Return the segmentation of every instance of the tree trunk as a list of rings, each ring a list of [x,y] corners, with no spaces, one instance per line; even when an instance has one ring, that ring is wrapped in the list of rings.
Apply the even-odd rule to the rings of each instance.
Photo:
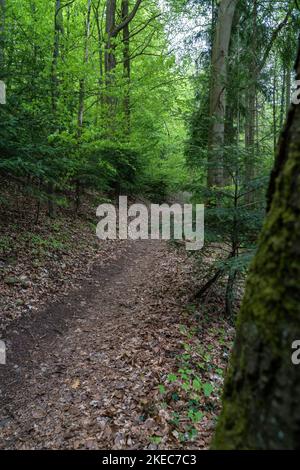
[[[282,81],[281,96],[280,115],[280,120],[279,125],[281,130],[282,128],[285,120],[286,114],[286,107],[285,103],[286,97],[285,98],[286,90],[286,68],[287,67],[283,66]]]
[[[234,209],[234,213],[231,237],[231,253],[229,259],[231,260],[236,259],[239,255],[239,223],[237,215],[239,200],[239,187],[238,180],[235,179]],[[238,273],[235,267],[231,266],[228,277],[226,291],[225,299],[226,307],[226,313],[227,317],[233,319],[234,317],[234,288]]]
[[[128,11],[129,1],[124,1],[123,3],[127,9],[127,15],[125,16],[122,15],[122,20],[120,24],[116,25],[116,0],[106,0],[106,34],[107,36],[105,56],[105,71],[106,71],[108,79],[110,82],[111,74],[114,70],[116,66],[115,47],[114,40],[122,30],[124,30],[135,17],[138,10],[143,0],[137,0],[131,12]],[[128,39],[129,41],[129,34]]]
[[[225,300],[225,305],[226,303],[225,309],[227,318],[232,319],[234,318],[234,288],[237,275],[237,271],[233,269],[234,270],[230,270],[228,277],[226,289]]]
[[[116,0],[107,0],[106,5],[106,35],[105,58],[105,69],[107,85],[109,85],[112,79],[111,75],[116,66],[115,47],[113,40],[114,36],[115,23],[116,11]]]
[[[247,151],[246,158],[245,167],[245,172],[246,176],[245,179],[248,183],[252,181],[254,177],[255,157],[255,118],[256,96],[256,85],[254,81],[256,78],[252,77],[253,82],[249,86],[249,88],[246,93],[246,108],[245,131],[245,147]],[[247,202],[251,202],[249,199]]]
[[[127,23],[123,30],[123,59],[124,77],[126,82],[125,85],[124,110],[125,118],[125,126],[126,134],[130,135],[131,124],[130,99],[130,84],[131,72],[130,49],[130,36],[129,23]],[[123,20],[127,18],[129,14],[129,0],[122,0],[122,18]]]
[[[249,274],[244,301],[237,321],[237,335],[226,382],[223,400],[223,409],[218,424],[213,447],[219,449],[300,449],[300,377],[299,368],[292,363],[292,343],[300,338],[300,252],[299,248],[300,232],[300,106],[293,105],[290,110],[285,130],[280,139],[278,156],[271,178],[269,193],[269,209],[266,222],[260,240],[257,254]],[[300,46],[297,64],[298,79],[300,76]]]
[[[273,102],[272,105],[273,110],[273,140],[274,154],[276,153],[277,145],[277,79],[278,81],[277,72],[277,67],[276,58],[275,56],[274,63],[273,88],[272,99]]]
[[[82,135],[83,127],[84,115],[85,93],[85,79],[86,78],[82,77],[79,82],[79,94],[78,117],[78,122],[77,137],[79,142]],[[84,66],[88,63],[89,55],[88,43],[90,34],[91,12],[92,0],[87,0],[87,11],[85,25],[85,36],[84,53],[83,62]],[[76,183],[76,187],[75,208],[77,214],[80,206],[81,198],[81,194],[82,186],[80,181],[77,177]],[[83,72],[85,75],[85,70]]]
[[[4,79],[4,59],[5,39],[5,0],[0,0],[0,79]]]
[[[54,38],[53,51],[51,73],[51,90],[52,108],[52,112],[55,117],[57,108],[58,92],[58,87],[57,66],[59,54],[60,34],[63,32],[61,6],[61,0],[55,0],[55,5],[54,28]]]
[[[59,56],[60,38],[60,34],[63,33],[61,2],[60,0],[55,0],[54,28],[54,36],[53,51],[51,73],[51,100],[52,112],[54,123],[57,119],[57,110],[58,92],[59,94],[58,86],[59,86],[57,74],[57,65]],[[55,216],[54,193],[54,185],[51,181],[47,183],[48,201],[48,216],[52,218]]]
[[[291,71],[288,65],[286,72],[286,113],[288,113],[291,102]]]
[[[115,69],[117,64],[116,57],[116,52],[115,50],[116,46],[115,41],[119,33],[123,30],[129,27],[129,23],[133,20],[143,0],[137,0],[131,12],[128,12],[128,2],[123,2],[121,5],[127,7],[127,15],[122,17],[122,21],[118,24],[116,24],[116,0],[106,0],[106,33],[105,56],[105,70],[106,92],[106,99],[110,116],[110,130],[114,127],[114,123],[117,103],[114,95]],[[129,29],[127,29],[127,37],[126,39],[128,47],[129,45]],[[124,34],[126,38],[126,32]]]
[[[95,117],[95,127],[98,123],[98,118],[100,105],[103,105],[104,101],[103,88],[104,90],[104,61],[103,63],[104,55],[103,51],[104,47],[104,41],[102,29],[100,19],[99,12],[100,4],[100,0],[99,0],[97,6],[94,6],[94,13],[96,24],[97,29],[98,49],[99,71],[99,80],[98,78],[99,91],[97,99],[97,103]]]
[[[78,120],[78,136],[80,137],[82,133],[84,113],[85,90],[85,78],[81,78],[79,85],[79,97]],[[90,34],[90,29],[91,7],[91,0],[87,0],[87,13],[85,25],[85,38],[84,53],[84,57],[83,61],[85,66],[88,62],[89,53],[88,46],[88,42]]]
[[[245,185],[251,183],[255,176],[255,156],[256,158],[255,145],[256,97],[257,93],[256,87],[258,75],[258,66],[256,58],[256,52],[257,42],[256,38],[257,24],[257,12],[258,8],[257,4],[257,0],[254,0],[253,4],[252,27],[253,33],[252,38],[253,46],[251,49],[251,59],[249,63],[249,74],[250,82],[246,92],[246,105],[245,128],[245,147],[246,151],[245,168]],[[246,204],[249,205],[253,203],[255,196],[253,190],[252,192],[250,187],[245,197]]]
[[[221,0],[219,7],[217,22],[214,37],[212,56],[210,95],[210,118],[211,122],[209,134],[208,181],[208,187],[223,186],[223,165],[224,127],[226,108],[226,93],[227,71],[227,64],[230,40],[234,13],[235,11],[237,0]]]

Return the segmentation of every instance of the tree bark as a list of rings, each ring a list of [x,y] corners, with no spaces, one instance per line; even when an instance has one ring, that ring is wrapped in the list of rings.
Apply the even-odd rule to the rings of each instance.
[[[131,124],[130,99],[130,87],[131,71],[130,48],[130,34],[129,23],[127,23],[123,30],[123,61],[124,77],[126,82],[125,85],[124,110],[125,120],[125,126],[126,134],[130,135]],[[129,0],[122,0],[122,20],[126,19],[129,14]]]
[[[223,156],[224,134],[224,128],[226,109],[226,93],[227,71],[227,64],[233,19],[236,6],[238,0],[221,0],[219,7],[218,15],[214,37],[212,56],[210,93],[210,118],[211,122],[209,134],[209,140],[208,149],[209,153],[208,160],[208,187],[223,186]]]
[[[107,40],[106,38],[105,57],[105,64],[106,80],[110,83],[111,78],[110,73],[116,68],[115,46],[113,42],[115,25],[116,9],[116,0],[107,0],[106,7],[106,34]]]
[[[274,155],[275,155],[277,147],[277,78],[278,80],[277,73],[277,67],[276,58],[275,56],[274,63],[273,86],[272,101],[273,125],[273,139]]]
[[[61,4],[61,0],[55,0],[54,27],[54,34],[53,51],[51,73],[51,99],[52,113],[54,121],[56,123],[57,115],[57,105],[59,89],[58,88],[59,86],[57,72],[57,67],[59,55],[60,43],[60,36],[63,32],[63,30]],[[55,216],[54,193],[54,185],[51,181],[47,183],[48,201],[48,215],[51,219]]]
[[[255,128],[257,84],[258,72],[256,56],[257,42],[257,19],[258,7],[257,0],[254,0],[253,4],[252,23],[252,36],[251,41],[254,45],[251,49],[251,59],[249,63],[249,69],[248,71],[250,82],[247,88],[246,95],[246,105],[245,128],[245,147],[246,151],[245,168],[245,184],[247,185],[253,181],[255,174],[255,159],[256,155],[255,148]],[[247,205],[253,203],[255,197],[254,192],[250,190],[247,193],[245,197],[245,201]]]
[[[115,96],[114,86],[115,80],[115,71],[117,63],[116,58],[116,38],[121,31],[127,28],[129,24],[134,18],[143,0],[137,0],[133,8],[130,13],[128,11],[125,17],[122,14],[122,19],[120,23],[116,25],[116,10],[117,4],[116,0],[106,0],[106,33],[105,56],[105,75],[106,95],[106,99],[109,115],[109,124],[110,134],[116,124],[114,123],[115,119],[117,104],[117,100]],[[129,33],[128,35],[127,44],[129,44]]]
[[[288,114],[289,109],[291,102],[291,71],[289,67],[287,67],[286,74],[286,113]]]
[[[78,119],[78,136],[80,137],[82,133],[84,113],[85,89],[85,78],[81,78],[79,84],[79,96]],[[84,55],[83,62],[85,66],[88,62],[89,54],[88,46],[88,42],[90,34],[91,14],[91,6],[92,0],[87,0],[87,11],[85,25],[85,36]]]
[[[255,172],[255,130],[256,98],[256,78],[252,76],[252,82],[249,87],[246,93],[246,107],[245,130],[245,148],[247,151],[245,161],[245,183],[247,184],[254,180]],[[248,205],[253,201],[253,192],[248,192],[245,198]]]
[[[4,76],[3,72],[4,70],[4,59],[5,39],[5,0],[0,0],[0,79],[5,77]]]
[[[286,90],[286,68],[284,64],[282,74],[282,82],[281,95],[280,114],[280,120],[279,125],[281,130],[282,129],[286,115],[286,107],[285,103],[286,97],[285,98]]]
[[[98,78],[99,91],[97,99],[97,102],[95,118],[95,125],[97,126],[98,122],[98,118],[100,105],[103,105],[104,101],[104,96],[103,92],[104,86],[104,41],[102,27],[100,19],[99,11],[100,5],[100,0],[98,0],[97,6],[94,6],[94,13],[96,24],[97,29],[98,49],[99,71],[99,80]]]
[[[79,142],[82,135],[83,129],[84,118],[85,96],[85,79],[83,76],[79,81],[79,93],[78,116],[78,122],[77,137]],[[84,50],[84,54],[83,61],[84,66],[88,63],[89,57],[89,52],[88,45],[90,33],[91,19],[91,14],[92,0],[87,0],[87,8],[85,24]],[[81,198],[82,186],[78,177],[76,181],[76,185],[75,208],[77,214],[80,206]],[[85,75],[85,70],[83,72]]]
[[[58,90],[57,64],[58,63],[60,43],[60,34],[63,33],[62,17],[61,6],[61,0],[55,0],[55,4],[54,27],[54,36],[53,51],[51,73],[51,88],[52,108],[52,112],[54,116],[57,110]]]
[[[300,252],[299,248],[300,234],[300,105],[293,105],[290,109],[286,127],[281,137],[275,167],[271,177],[269,192],[269,210],[260,240],[257,254],[249,274],[244,301],[237,321],[237,335],[226,382],[223,400],[223,409],[218,424],[213,447],[219,449],[300,449],[300,379],[299,368],[292,363],[292,343],[300,338]],[[296,67],[298,78],[300,77],[300,45]]]
[[[116,0],[107,0],[106,5],[106,32],[107,40],[105,50],[105,71],[107,75],[108,85],[111,81],[112,73],[116,67],[115,46],[114,40],[123,29],[127,27],[134,18],[143,0],[136,0],[135,6],[133,7],[132,11],[122,18],[121,24],[116,25]]]

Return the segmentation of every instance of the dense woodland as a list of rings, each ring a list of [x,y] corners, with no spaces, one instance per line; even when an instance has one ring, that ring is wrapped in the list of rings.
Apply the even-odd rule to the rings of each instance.
[[[103,201],[112,201],[119,194],[158,203],[172,201],[183,194],[193,203],[205,203],[205,248],[192,256],[197,267],[210,258],[209,267],[193,295],[193,302],[200,303],[216,292],[222,296],[220,313],[230,325],[237,325],[237,336],[225,388],[223,408],[213,443],[214,448],[240,449],[299,448],[299,380],[296,367],[290,361],[292,341],[300,339],[299,322],[299,210],[299,107],[290,103],[295,95],[295,68],[299,75],[298,37],[300,29],[300,12],[297,0],[27,0],[0,0],[0,80],[6,84],[6,105],[0,105],[0,210],[3,227],[0,231],[0,267],[6,266],[14,249],[9,238],[26,212],[26,230],[31,233],[68,215],[76,220],[85,216],[87,200],[92,207]],[[241,309],[239,300],[247,277],[246,292]]]

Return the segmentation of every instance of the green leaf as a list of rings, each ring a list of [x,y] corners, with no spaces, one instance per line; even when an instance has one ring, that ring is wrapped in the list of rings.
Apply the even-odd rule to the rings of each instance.
[[[154,444],[160,444],[162,440],[163,439],[159,436],[153,435],[155,436],[150,437],[150,441]]]
[[[195,424],[200,422],[203,418],[204,414],[200,411],[189,410],[188,416],[191,420]]]
[[[202,386],[202,384],[200,380],[198,379],[194,379],[193,382],[193,389],[196,391],[200,391]]]
[[[177,375],[172,373],[168,375],[167,378],[169,382],[174,383],[177,379]]]
[[[191,387],[190,386],[188,382],[184,382],[182,385],[183,390],[187,391],[186,392],[190,390]]]
[[[213,386],[209,383],[205,383],[201,386],[203,387],[204,394],[206,397],[210,397],[213,391]]]

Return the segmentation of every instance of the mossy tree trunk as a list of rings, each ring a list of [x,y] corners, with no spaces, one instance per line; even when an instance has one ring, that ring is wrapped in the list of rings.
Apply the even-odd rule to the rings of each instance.
[[[294,105],[290,110],[286,127],[281,137],[278,154],[270,185],[268,214],[259,243],[258,251],[249,275],[244,300],[237,323],[237,336],[225,385],[222,410],[212,448],[221,449],[300,449],[300,367],[292,363],[292,343],[300,338],[300,105]],[[298,79],[300,75],[300,49],[296,66]]]

